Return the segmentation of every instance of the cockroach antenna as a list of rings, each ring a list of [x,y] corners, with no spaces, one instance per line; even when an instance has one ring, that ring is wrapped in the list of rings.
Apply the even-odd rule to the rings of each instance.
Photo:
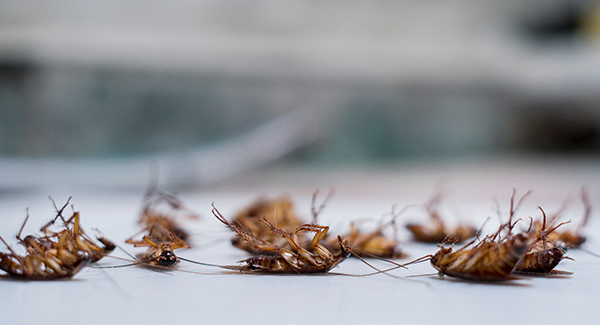
[[[589,198],[588,191],[586,187],[582,187],[582,188],[580,192],[580,197],[582,202],[584,206],[584,216],[581,221],[578,227],[577,226],[577,231],[578,231],[586,225],[589,220],[592,210],[592,206]]]
[[[483,223],[480,228],[476,233],[476,240],[480,240],[480,237],[483,231],[483,229],[486,224],[491,218],[492,217],[488,217]]]
[[[228,269],[230,269],[221,265],[208,263],[200,262],[188,259],[181,257],[179,257],[180,260],[185,261],[189,263],[205,266],[211,267],[215,267]]]
[[[57,213],[55,217],[43,226],[40,230],[40,231],[45,232],[47,228],[54,224],[59,217],[60,217],[62,221],[66,224],[67,221],[66,221],[62,215],[62,214],[64,210],[69,204],[72,198],[72,196],[68,198],[67,202],[63,205],[63,207],[59,209],[56,204],[54,200],[51,196],[47,197],[51,200],[54,207]]]
[[[392,261],[385,261],[394,264],[395,264],[395,266],[387,269],[372,273],[366,274],[360,276],[369,276],[378,274],[383,273],[391,276],[391,274],[386,273],[400,268],[408,269],[407,266],[417,264],[428,261],[434,256],[432,255],[427,255],[422,257],[421,257],[412,261],[402,264],[396,263]],[[413,276],[401,277],[393,276],[401,279],[405,279],[409,277],[415,277]]]
[[[316,205],[316,199],[320,191],[318,189],[314,192],[312,196],[311,211],[313,219],[312,218],[312,223],[316,223],[317,221],[318,216],[327,203],[333,195],[335,191],[333,187],[330,187],[328,195],[326,197],[321,204],[318,209],[315,209]]]

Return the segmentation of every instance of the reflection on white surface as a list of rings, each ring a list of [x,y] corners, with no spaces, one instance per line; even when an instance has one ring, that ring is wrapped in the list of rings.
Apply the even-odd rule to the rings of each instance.
[[[437,324],[475,322],[495,324],[518,321],[524,323],[579,323],[594,315],[600,288],[600,259],[581,251],[572,250],[567,253],[576,261],[563,260],[557,269],[574,272],[573,276],[565,278],[534,278],[502,284],[471,283],[433,276],[402,280],[382,275],[361,278],[335,275],[315,276],[281,276],[226,274],[219,269],[180,262],[177,271],[162,273],[136,267],[113,269],[86,268],[71,281],[41,282],[0,281],[2,323],[17,324],[83,322],[87,324],[140,323],[144,322],[178,324],[196,323],[335,324],[387,324],[392,322]],[[572,219],[574,227],[582,216],[582,209],[575,198],[580,186],[588,181],[593,204],[598,207],[597,173],[581,175],[569,168],[562,168],[562,174],[533,171],[529,175],[545,174],[543,178],[516,180],[523,175],[514,167],[503,174],[492,175],[479,168],[467,168],[470,174],[487,176],[451,183],[459,174],[446,169],[441,174],[449,172],[450,192],[447,208],[452,217],[480,224],[490,215],[489,230],[497,226],[492,198],[496,195],[506,213],[512,187],[505,186],[504,182],[519,185],[524,181],[530,181],[530,188],[518,188],[522,193],[531,188],[535,191],[520,211],[521,216],[539,216],[535,206],[541,205],[548,211],[554,211],[568,194],[574,200],[563,215],[563,219]],[[25,208],[30,207],[31,218],[24,233],[31,233],[53,215],[53,208],[46,195],[51,194],[59,203],[71,195],[76,209],[81,212],[83,226],[90,234],[95,226],[131,253],[139,252],[122,242],[138,230],[136,222],[142,193],[85,191],[62,188],[50,193],[14,193],[0,198],[0,234],[14,245],[14,236],[25,216]],[[182,220],[192,234],[194,248],[176,251],[179,256],[208,263],[232,264],[248,255],[230,246],[228,239],[233,235],[209,214],[211,201],[228,217],[261,194],[279,195],[286,185],[301,212],[308,217],[311,191],[293,182],[296,176],[286,175],[288,183],[270,187],[264,184],[256,184],[256,190],[245,188],[242,179],[239,188],[208,192],[183,193],[180,197],[187,206],[201,215],[201,220]],[[389,211],[392,204],[402,205],[425,202],[433,184],[416,184],[406,173],[390,177],[394,182],[363,172],[355,174],[353,187],[334,177],[327,180],[339,185],[337,192],[320,217],[336,233],[344,232],[344,221],[366,217],[377,218]],[[436,252],[436,246],[410,243],[407,231],[401,229],[402,248],[414,258]],[[600,252],[596,211],[587,230],[587,250]],[[347,260],[333,271],[337,273],[360,274],[369,273],[370,269],[356,260]],[[427,262],[393,273],[400,276],[435,273]],[[419,213],[407,212],[400,223],[419,217]],[[120,260],[106,258],[100,264],[122,264]],[[380,192],[369,192],[370,184],[381,184]],[[430,169],[431,178],[440,173]],[[490,197],[482,200],[480,190]]]

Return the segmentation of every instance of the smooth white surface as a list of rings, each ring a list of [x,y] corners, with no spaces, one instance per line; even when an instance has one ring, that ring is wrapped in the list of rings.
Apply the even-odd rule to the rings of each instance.
[[[572,250],[567,253],[576,261],[562,261],[558,269],[575,272],[568,278],[534,278],[499,284],[470,283],[432,276],[401,280],[382,275],[361,278],[336,275],[312,276],[281,276],[224,274],[220,269],[181,263],[175,271],[168,273],[153,272],[142,268],[98,269],[86,268],[70,281],[40,282],[0,281],[0,310],[3,324],[70,323],[101,324],[140,324],[144,322],[178,324],[198,323],[325,324],[374,324],[407,323],[450,324],[482,322],[486,324],[527,323],[588,323],[595,317],[600,293],[600,259],[581,251]],[[518,188],[520,194],[531,188],[535,191],[521,211],[520,216],[538,216],[536,205],[540,205],[553,212],[570,193],[572,202],[563,215],[563,219],[573,219],[573,227],[580,221],[582,209],[575,196],[580,185],[588,184],[594,205],[598,206],[597,172],[591,167],[585,172],[570,165],[556,168],[562,172],[547,172],[555,169],[534,164],[529,167],[509,165],[504,173],[494,174],[494,168],[471,166],[456,169],[430,170],[420,177],[403,172],[376,179],[377,173],[356,172],[352,186],[331,175],[326,180],[336,184],[338,191],[321,215],[322,221],[332,227],[332,233],[343,233],[345,221],[366,217],[377,218],[389,211],[392,204],[402,205],[425,202],[433,184],[428,181],[447,174],[450,191],[445,209],[451,220],[472,220],[479,225],[489,215],[488,231],[497,226],[497,219],[493,210],[493,196],[497,197],[506,213],[512,188],[504,186],[504,182],[524,186],[523,182],[531,184],[529,188]],[[122,242],[138,230],[136,222],[142,193],[57,188],[31,193],[12,193],[0,197],[0,234],[13,244],[15,235],[25,216],[25,208],[30,207],[31,218],[24,233],[33,233],[52,216],[53,208],[46,196],[51,193],[59,205],[71,194],[76,209],[81,212],[83,228],[92,235],[94,226],[131,253],[141,252]],[[201,215],[201,219],[182,221],[192,234],[194,249],[176,251],[179,256],[210,263],[232,264],[248,255],[230,246],[228,239],[233,235],[209,214],[211,201],[228,217],[261,194],[280,195],[287,184],[273,182],[285,178],[298,209],[307,217],[311,193],[303,186],[314,181],[315,187],[323,184],[309,178],[302,184],[293,181],[297,176],[280,174],[251,190],[241,179],[238,190],[226,189],[181,194],[181,198],[187,206]],[[436,252],[436,246],[410,243],[406,231],[401,229],[402,248],[414,258]],[[587,249],[600,253],[597,212],[585,232],[588,236]],[[369,268],[353,258],[341,264],[334,272],[353,274],[370,273]],[[403,276],[435,272],[428,262],[392,274]],[[417,208],[401,218],[401,223],[420,218]],[[544,177],[517,180],[522,169],[531,171],[526,175],[539,175]],[[105,258],[100,264],[122,264],[120,260]],[[379,183],[379,192],[369,190]],[[468,180],[464,175],[476,175]],[[419,177],[424,183],[415,182]]]

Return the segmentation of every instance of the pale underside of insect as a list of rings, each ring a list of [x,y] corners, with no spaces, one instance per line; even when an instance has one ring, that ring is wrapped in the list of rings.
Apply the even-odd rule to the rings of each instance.
[[[64,259],[62,260],[55,256],[45,254],[37,252],[30,252],[23,256],[16,254],[10,247],[11,253],[6,253],[0,252],[0,269],[6,272],[8,277],[23,280],[33,280],[37,281],[65,279],[71,278],[91,262],[89,255],[79,254],[73,257],[73,263],[64,263]]]
[[[246,272],[281,273],[297,274],[326,273],[350,256],[353,249],[348,245],[347,241],[339,237],[340,253],[333,254],[324,246],[320,242],[327,234],[329,227],[315,224],[305,224],[298,227],[292,232],[274,226],[265,219],[261,219],[274,233],[286,239],[291,248],[283,248],[257,237],[226,219],[214,206],[212,211],[216,218],[233,231],[250,245],[260,252],[258,255],[239,261],[243,265],[233,266],[224,266],[224,268]],[[315,233],[311,243],[312,252],[302,247],[296,233],[311,232]]]
[[[282,198],[274,199],[261,198],[256,201],[247,208],[239,212],[231,222],[235,224],[240,228],[253,235],[276,246],[291,248],[287,240],[273,232],[265,223],[261,221],[264,217],[270,223],[281,229],[292,231],[304,223],[298,217],[293,207],[293,204],[290,199],[283,197]],[[235,236],[232,240],[233,246],[252,253],[265,252],[257,249],[239,236]]]
[[[73,222],[73,228],[69,228],[69,223],[65,222],[65,229],[59,232],[49,234],[39,237],[31,235],[21,238],[21,233],[29,217],[28,214],[19,232],[16,237],[26,250],[26,255],[19,255],[0,237],[2,241],[10,251],[9,253],[0,253],[0,269],[6,272],[8,277],[23,280],[54,280],[71,278],[81,270],[85,266],[94,261],[93,251],[82,241],[78,226],[78,214]]]
[[[467,280],[480,281],[502,281],[514,279],[511,273],[517,264],[526,253],[534,240],[523,234],[516,234],[504,239],[502,242],[497,242],[486,237],[472,248],[468,248],[470,244],[465,245],[463,248],[453,252],[452,247],[448,248],[442,247],[431,259],[432,266],[438,271],[439,275],[446,275]]]
[[[178,259],[174,252],[177,249],[190,247],[186,242],[179,238],[159,224],[151,224],[141,232],[147,231],[147,234],[140,240],[134,240],[135,235],[126,241],[126,242],[134,245],[134,247],[148,247],[148,249],[145,253],[136,255],[141,265],[153,267],[154,266],[160,266],[169,267],[174,265],[177,263]]]
[[[80,225],[80,212],[74,212],[71,218],[62,222],[64,226],[62,230],[53,232],[48,229],[49,223],[40,230],[46,235],[38,238],[31,236],[27,236],[25,239],[26,242],[34,241],[38,241],[41,247],[46,247],[52,250],[52,244],[54,241],[50,238],[57,238],[66,233],[73,238],[77,249],[91,255],[92,262],[96,262],[113,251],[117,246],[109,240],[102,236],[96,238],[100,243],[95,242],[85,234]],[[58,211],[58,216],[62,217],[62,209]]]

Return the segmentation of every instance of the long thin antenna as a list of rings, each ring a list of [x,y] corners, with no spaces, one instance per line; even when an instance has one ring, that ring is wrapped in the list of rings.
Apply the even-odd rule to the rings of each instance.
[[[582,187],[580,194],[580,196],[584,206],[584,216],[580,224],[577,229],[577,231],[582,228],[586,225],[590,217],[592,210],[592,205],[591,205],[587,189],[588,188]]]

